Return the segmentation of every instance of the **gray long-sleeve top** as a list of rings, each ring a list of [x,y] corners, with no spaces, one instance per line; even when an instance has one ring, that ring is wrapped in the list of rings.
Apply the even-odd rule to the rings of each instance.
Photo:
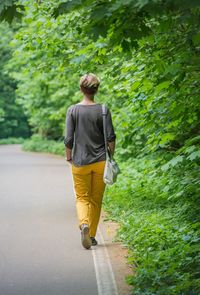
[[[102,105],[98,103],[99,104],[86,105],[78,104],[72,105],[68,108],[66,116],[66,131],[64,141],[65,146],[72,149],[72,161],[75,166],[82,166],[97,162],[102,161],[106,159],[105,145],[104,140],[103,126]],[[108,142],[113,142],[116,138],[116,134],[115,134],[110,111],[108,107],[106,107],[107,114],[106,117],[107,139]]]

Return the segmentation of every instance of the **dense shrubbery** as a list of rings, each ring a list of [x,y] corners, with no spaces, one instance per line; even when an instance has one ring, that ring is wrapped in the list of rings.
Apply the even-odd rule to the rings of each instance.
[[[180,178],[180,171],[186,168],[181,165],[178,167],[172,167],[168,173],[162,171],[156,160],[145,158],[141,158],[127,162],[123,166],[123,174],[120,176],[117,184],[108,190],[104,205],[113,218],[121,224],[119,235],[126,245],[132,250],[129,259],[130,263],[134,263],[137,267],[135,277],[129,278],[129,283],[134,284],[134,294],[161,294],[165,295],[178,294],[198,294],[200,286],[199,277],[199,211],[197,198],[192,194],[189,197],[188,184],[185,177]],[[196,182],[199,183],[199,179],[196,173]]]
[[[63,146],[63,141],[59,142],[54,140],[50,140],[42,138],[41,135],[37,134],[33,134],[30,139],[26,139],[23,144],[22,147],[23,150],[30,151],[34,151],[52,153],[57,154],[63,156],[64,156],[65,152]]]
[[[103,83],[96,100],[107,103],[112,112],[117,135],[117,157],[123,172],[117,184],[106,191],[105,206],[112,216],[121,223],[120,236],[131,250],[130,261],[137,266],[135,276],[128,280],[134,285],[134,294],[146,295],[155,294],[162,295],[172,294],[196,295],[200,293],[199,269],[200,222],[199,218],[200,168],[200,113],[199,98],[200,30],[198,1],[147,0],[75,1],[45,1],[34,3],[26,0],[24,16],[21,25],[12,42],[14,53],[8,67],[11,76],[17,83],[18,102],[25,110],[34,132],[40,134],[24,146],[28,149],[51,151],[49,146],[54,146],[54,142],[44,141],[40,138],[59,141],[59,155],[61,152],[65,126],[65,115],[68,106],[80,100],[78,81],[81,74],[92,71],[99,75]]]
[[[3,144],[1,145],[6,144],[22,144],[25,140],[24,138],[20,137],[14,138],[16,137],[10,137],[8,138],[0,139],[0,145]]]

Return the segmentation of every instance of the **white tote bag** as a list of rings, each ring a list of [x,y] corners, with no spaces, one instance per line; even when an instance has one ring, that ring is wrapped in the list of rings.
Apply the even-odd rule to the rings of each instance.
[[[105,184],[111,185],[115,183],[117,179],[118,174],[120,173],[120,169],[118,165],[112,156],[109,154],[108,149],[107,140],[106,121],[106,108],[104,104],[102,106],[103,124],[104,137],[106,153],[106,161],[103,178]]]

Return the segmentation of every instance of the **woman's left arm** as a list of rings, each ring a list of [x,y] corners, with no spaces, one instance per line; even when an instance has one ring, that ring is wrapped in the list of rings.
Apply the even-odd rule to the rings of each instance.
[[[106,125],[107,123],[107,141],[109,150],[112,156],[114,155],[115,147],[116,136],[113,125],[111,113],[109,109],[107,107]]]

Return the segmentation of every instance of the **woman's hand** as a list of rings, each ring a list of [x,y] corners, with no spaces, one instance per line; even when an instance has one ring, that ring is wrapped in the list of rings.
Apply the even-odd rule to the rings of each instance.
[[[72,164],[72,159],[70,158],[69,160],[66,156],[65,160],[69,163]]]
[[[72,160],[71,153],[72,155],[72,150],[66,147],[66,155],[65,160],[71,164],[72,164]]]

